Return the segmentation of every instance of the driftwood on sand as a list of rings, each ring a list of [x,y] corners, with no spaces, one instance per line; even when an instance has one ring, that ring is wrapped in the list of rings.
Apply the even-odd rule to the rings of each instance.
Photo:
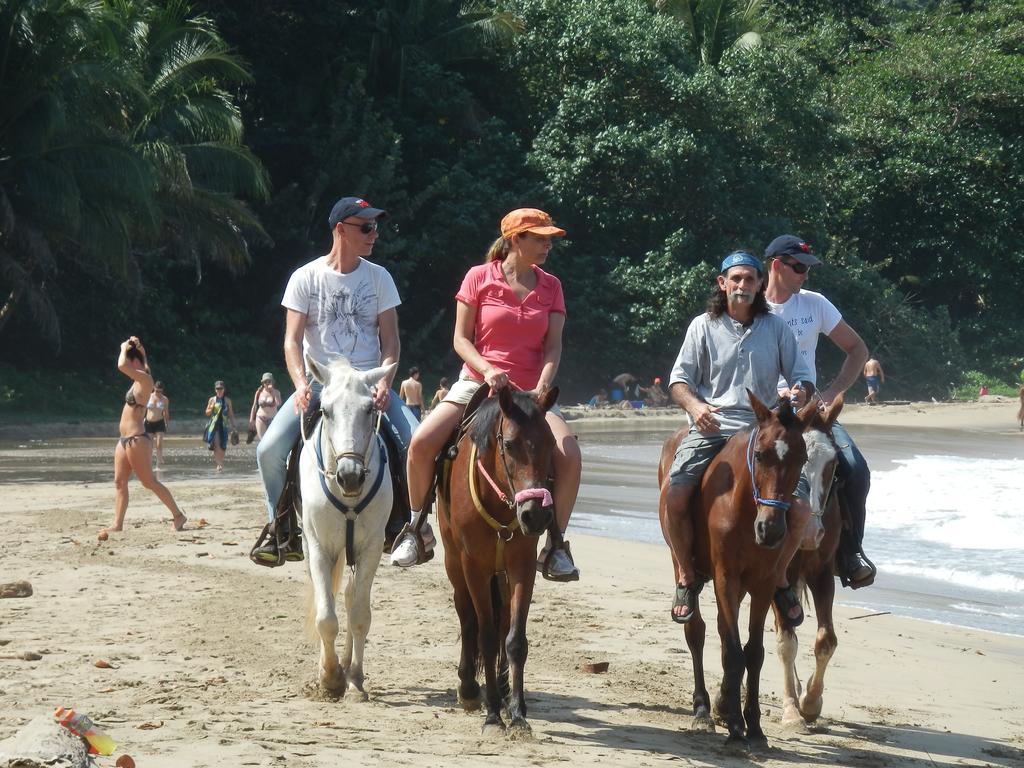
[[[18,598],[31,596],[33,593],[32,585],[27,581],[18,581],[8,583],[0,584],[0,598]]]

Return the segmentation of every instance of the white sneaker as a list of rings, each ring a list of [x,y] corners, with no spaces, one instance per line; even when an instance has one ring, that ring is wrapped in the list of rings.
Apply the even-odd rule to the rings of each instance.
[[[415,535],[410,531],[402,535],[398,541],[393,547],[390,560],[392,565],[404,568],[415,566],[419,559],[419,553]],[[436,542],[430,523],[425,522],[420,532],[424,543],[424,555],[432,551]]]

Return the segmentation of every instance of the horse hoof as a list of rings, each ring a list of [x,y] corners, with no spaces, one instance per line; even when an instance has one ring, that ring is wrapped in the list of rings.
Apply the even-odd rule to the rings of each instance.
[[[749,743],[744,735],[740,734],[731,733],[726,740],[726,746],[727,748],[739,751],[746,751],[749,747]]]
[[[336,698],[342,698],[346,691],[347,684],[344,672],[339,669],[336,674],[321,673],[320,678],[320,684],[324,691],[330,696]]]
[[[356,702],[367,702],[369,699],[368,693],[363,689],[351,683],[348,687],[348,694],[350,699]]]
[[[768,748],[768,741],[766,736],[762,733],[752,735],[748,734],[747,741],[750,749],[755,750],[763,750]]]
[[[503,723],[484,723],[481,733],[485,739],[504,739],[506,731]]]
[[[516,722],[510,724],[506,731],[506,737],[511,741],[533,741],[533,736],[531,726],[524,720]]]
[[[462,693],[457,693],[457,700],[465,712],[469,713],[478,711],[481,707],[481,699],[479,696],[475,697],[463,697]]]
[[[706,715],[702,716],[695,716],[691,722],[689,730],[692,732],[715,733],[715,726],[713,721],[709,716]]]
[[[819,698],[814,700],[810,699],[804,695],[801,700],[799,706],[800,714],[807,723],[812,723],[820,716],[823,705],[823,699]]]

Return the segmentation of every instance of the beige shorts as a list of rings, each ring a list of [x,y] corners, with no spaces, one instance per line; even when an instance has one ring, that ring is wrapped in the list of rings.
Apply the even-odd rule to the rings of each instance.
[[[473,396],[482,385],[482,383],[463,374],[451,387],[448,393],[442,401],[454,404],[460,406],[467,406]],[[551,412],[564,420],[560,410],[557,405],[552,405]]]

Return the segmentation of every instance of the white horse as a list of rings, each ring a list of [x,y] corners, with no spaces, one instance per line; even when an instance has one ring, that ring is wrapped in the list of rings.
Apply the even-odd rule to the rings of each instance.
[[[322,367],[307,356],[306,363],[315,380],[323,385],[320,423],[305,439],[299,465],[302,512],[303,546],[313,589],[316,629],[321,641],[319,682],[332,695],[343,696],[347,690],[362,700],[368,699],[364,689],[363,654],[371,620],[370,591],[383,549],[386,523],[392,507],[393,490],[384,447],[376,427],[378,417],[373,409],[372,388],[382,378],[393,374],[398,364],[357,372],[344,358]],[[345,563],[352,569],[344,591],[347,622],[344,651],[340,661],[334,645],[340,629],[335,603]]]

